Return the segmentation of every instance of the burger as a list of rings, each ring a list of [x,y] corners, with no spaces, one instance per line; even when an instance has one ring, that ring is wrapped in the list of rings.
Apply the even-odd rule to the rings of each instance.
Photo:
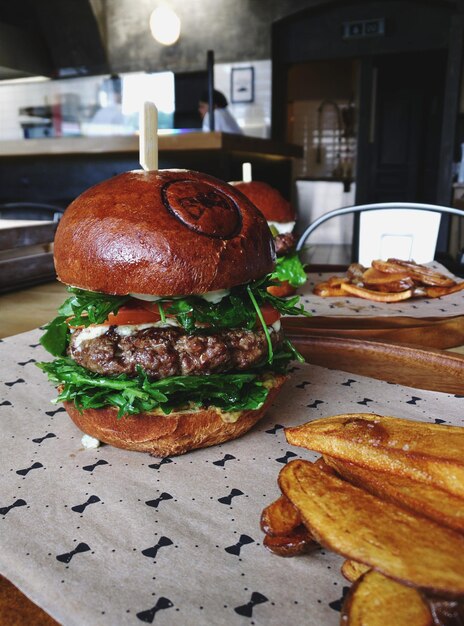
[[[130,171],[91,187],[71,203],[58,225],[54,245],[54,260],[58,279],[67,285],[70,296],[58,310],[58,316],[47,325],[41,343],[56,359],[38,364],[60,391],[55,402],[63,402],[70,417],[85,434],[117,447],[148,452],[162,457],[224,442],[244,434],[261,418],[285,381],[288,362],[301,357],[282,333],[279,316],[304,314],[296,299],[279,298],[269,293],[275,261],[274,240],[265,219],[250,201],[231,185],[204,174],[186,170]]]
[[[245,195],[260,211],[266,219],[273,235],[277,257],[277,261],[274,279],[276,284],[269,286],[269,291],[278,296],[288,296],[294,294],[297,288],[301,286],[306,282],[307,278],[304,268],[295,249],[296,245],[296,238],[293,231],[296,223],[296,213],[289,201],[285,199],[279,191],[268,184],[260,181],[240,181],[231,183]]]

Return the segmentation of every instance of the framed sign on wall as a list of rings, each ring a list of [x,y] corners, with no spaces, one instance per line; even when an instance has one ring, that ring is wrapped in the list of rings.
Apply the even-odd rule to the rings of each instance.
[[[254,67],[250,66],[251,67],[244,67],[232,68],[231,73],[231,103],[250,103],[254,101]]]

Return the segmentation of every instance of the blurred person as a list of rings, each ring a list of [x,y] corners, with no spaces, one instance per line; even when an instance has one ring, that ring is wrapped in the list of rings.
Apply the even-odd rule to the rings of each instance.
[[[213,90],[213,103],[215,131],[237,134],[243,134],[242,130],[228,108],[228,100],[221,91]],[[208,92],[206,89],[200,96],[198,111],[203,119],[202,130],[207,133],[210,129],[209,122],[209,106],[208,102],[209,98]]]

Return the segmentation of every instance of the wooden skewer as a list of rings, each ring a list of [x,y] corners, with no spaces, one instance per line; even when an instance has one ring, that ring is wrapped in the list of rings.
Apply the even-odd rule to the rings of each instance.
[[[145,171],[152,171],[158,169],[158,110],[153,102],[145,101],[140,112],[140,135],[139,140],[140,164]]]
[[[242,165],[242,178],[243,182],[251,182],[252,180],[252,167],[251,163],[245,161]]]

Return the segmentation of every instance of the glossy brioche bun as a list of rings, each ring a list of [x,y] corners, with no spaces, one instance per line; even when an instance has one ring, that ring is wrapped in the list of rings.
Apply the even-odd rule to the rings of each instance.
[[[278,190],[263,182],[257,181],[246,182],[240,181],[231,183],[231,184],[240,190],[263,214],[267,221],[282,222],[290,222],[296,220],[296,213],[289,202],[282,196]]]
[[[255,206],[228,184],[211,176],[188,170],[161,170],[148,172],[137,170],[118,175],[92,187],[75,199],[67,209],[57,228],[54,246],[55,268],[60,281],[79,288],[110,294],[190,295],[228,288],[259,278],[273,270],[275,258],[274,244],[268,225]]]
[[[110,407],[99,409],[87,409],[80,413],[73,403],[67,402],[63,403],[67,412],[78,428],[85,433],[113,446],[126,449],[147,452],[154,456],[163,457],[183,454],[190,450],[219,444],[240,437],[262,418],[287,378],[285,375],[274,375],[269,381],[270,389],[265,402],[260,409],[241,411],[238,420],[234,422],[223,422],[219,408],[210,408],[179,411],[166,415],[160,411],[124,417],[117,419],[117,409]]]

